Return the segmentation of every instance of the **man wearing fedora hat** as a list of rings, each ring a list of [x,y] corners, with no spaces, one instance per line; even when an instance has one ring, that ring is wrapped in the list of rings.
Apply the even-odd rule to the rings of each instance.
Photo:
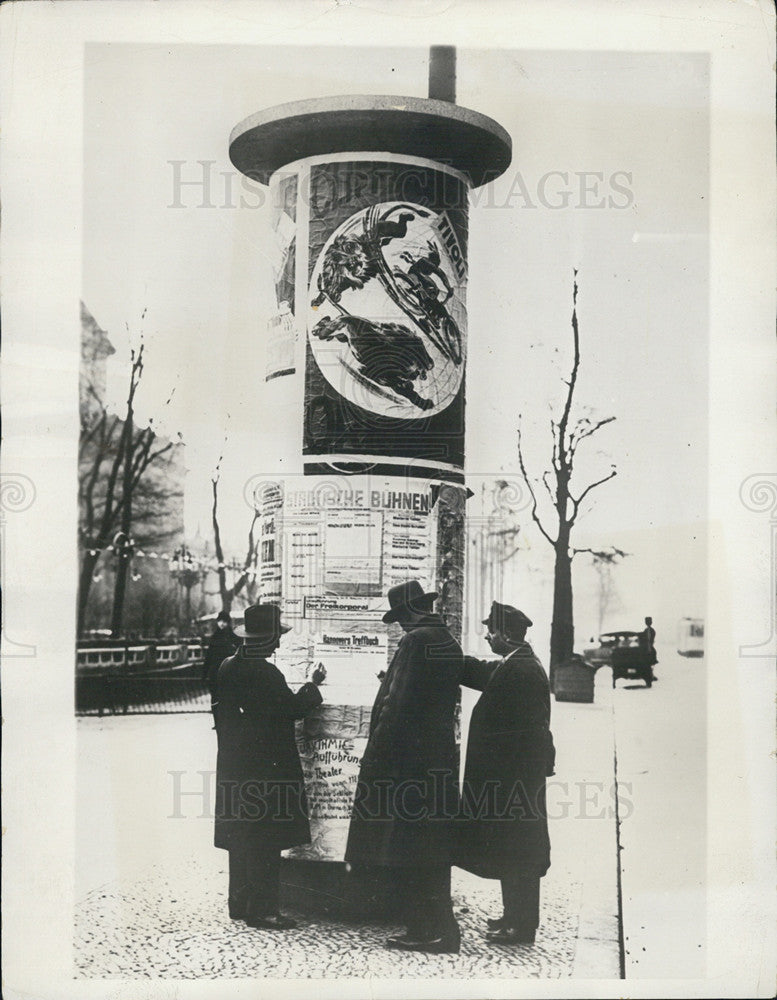
[[[555,751],[549,727],[550,699],[548,677],[524,635],[533,622],[519,609],[493,601],[487,620],[487,642],[500,659],[488,662],[465,656],[462,684],[483,691],[471,715],[462,796],[462,823],[457,865],[483,877],[501,880],[504,911],[501,918],[489,920],[488,941],[495,944],[533,944],[539,921],[539,882],[551,865],[546,804],[546,777],[553,773]]]
[[[404,632],[382,681],[372,710],[368,743],[363,755],[345,857],[353,865],[388,867],[404,910],[405,933],[387,938],[387,947],[438,953],[459,951],[461,935],[451,906],[450,873],[453,844],[452,821],[458,811],[458,763],[454,723],[462,663],[462,650],[432,606],[438,594],[425,592],[418,581],[411,580],[388,590],[389,611],[383,617],[385,623],[398,623]]]
[[[219,666],[216,682],[215,720],[218,740],[215,834],[215,846],[229,851],[229,917],[244,920],[249,926],[276,929],[290,929],[296,923],[279,912],[280,851],[311,841],[302,770],[296,745],[294,721],[323,702],[318,688],[326,676],[321,665],[313,673],[310,681],[293,694],[280,671],[268,660],[289,628],[281,625],[279,609],[272,605],[256,605],[246,609],[244,626],[235,630],[243,645]]]

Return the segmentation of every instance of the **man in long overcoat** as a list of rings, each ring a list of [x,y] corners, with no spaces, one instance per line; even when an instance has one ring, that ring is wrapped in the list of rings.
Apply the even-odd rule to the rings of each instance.
[[[279,608],[271,605],[258,605],[245,609],[245,626],[235,632],[244,641],[235,654],[222,663],[217,673],[215,716],[218,744],[216,783],[215,846],[229,851],[229,912],[231,919],[243,919],[250,926],[285,930],[294,926],[294,921],[279,913],[279,883],[281,850],[311,841],[302,771],[295,739],[295,721],[323,702],[318,687],[326,676],[322,666],[313,671],[312,680],[293,694],[279,669],[267,659],[277,650],[281,634],[290,630],[281,625]]]
[[[450,891],[451,854],[453,847],[453,819],[458,811],[458,761],[454,724],[462,662],[461,649],[439,616],[431,612],[437,593],[426,594],[418,581],[410,581],[388,590],[390,608],[383,621],[399,623],[405,632],[383,678],[372,711],[368,744],[362,759],[345,857],[352,864],[389,866],[405,910],[406,933],[388,938],[387,946],[409,950],[433,952],[458,952],[461,934],[452,910]]]
[[[225,659],[234,654],[241,642],[233,630],[230,614],[222,609],[216,617],[213,634],[209,637],[203,664],[203,677],[207,684],[211,697],[211,709],[213,710],[215,698],[216,681],[219,668]]]
[[[550,701],[548,677],[524,636],[532,623],[521,611],[494,601],[489,616],[484,622],[488,627],[487,642],[501,659],[487,662],[465,656],[462,684],[483,691],[471,714],[462,797],[463,822],[456,864],[482,877],[501,879],[504,912],[501,918],[489,920],[489,941],[502,944],[533,943],[539,920],[539,898],[540,880],[551,866],[546,804],[546,776],[553,773],[555,751],[549,727]]]

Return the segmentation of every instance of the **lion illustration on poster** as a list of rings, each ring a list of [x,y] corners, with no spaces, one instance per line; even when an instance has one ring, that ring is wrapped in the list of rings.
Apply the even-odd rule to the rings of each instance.
[[[375,250],[392,239],[406,237],[408,224],[415,217],[413,213],[404,212],[396,220],[382,219],[375,224],[373,233],[341,235],[335,238],[326,253],[318,283],[319,294],[310,304],[316,309],[327,299],[336,304],[340,302],[343,291],[350,288],[361,289],[368,280],[379,276],[380,262]]]
[[[415,380],[425,380],[434,363],[421,338],[400,324],[392,322],[374,322],[366,318],[352,315],[342,315],[332,319],[324,318],[317,323],[312,332],[314,336],[324,341],[335,340],[348,343],[359,368],[359,374],[378,385],[384,386],[407,399],[421,410],[430,409],[433,404],[431,400],[420,395],[414,386]]]

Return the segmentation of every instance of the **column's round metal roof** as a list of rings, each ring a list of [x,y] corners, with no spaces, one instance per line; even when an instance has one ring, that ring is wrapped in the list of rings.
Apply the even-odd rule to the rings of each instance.
[[[482,114],[445,101],[399,96],[354,95],[306,100],[279,105],[256,113],[236,126],[230,135],[230,160],[242,172],[265,185],[276,170],[294,161],[308,157],[345,152],[380,152],[420,157],[443,163],[467,175],[475,188],[504,173],[511,161],[512,146],[509,134],[494,120]]]

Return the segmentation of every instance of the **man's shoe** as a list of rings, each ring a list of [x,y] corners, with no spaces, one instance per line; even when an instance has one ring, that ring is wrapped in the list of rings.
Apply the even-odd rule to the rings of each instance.
[[[244,918],[246,923],[249,927],[265,929],[284,930],[292,929],[297,927],[297,922],[291,918],[281,914],[271,914],[262,916],[248,915]]]
[[[458,953],[460,949],[460,935],[443,935],[429,939],[423,939],[407,933],[403,935],[393,935],[386,939],[386,948],[437,954],[444,953]]]
[[[508,926],[506,919],[503,915],[502,917],[498,918],[487,918],[487,923],[488,927],[492,930],[499,930],[503,928]]]
[[[246,907],[244,902],[240,900],[240,897],[228,898],[228,910],[230,919],[235,920],[244,920],[246,916]]]
[[[524,931],[509,927],[503,927],[487,934],[487,940],[492,944],[502,944],[507,945],[520,944],[533,945],[535,942],[535,931]]]

